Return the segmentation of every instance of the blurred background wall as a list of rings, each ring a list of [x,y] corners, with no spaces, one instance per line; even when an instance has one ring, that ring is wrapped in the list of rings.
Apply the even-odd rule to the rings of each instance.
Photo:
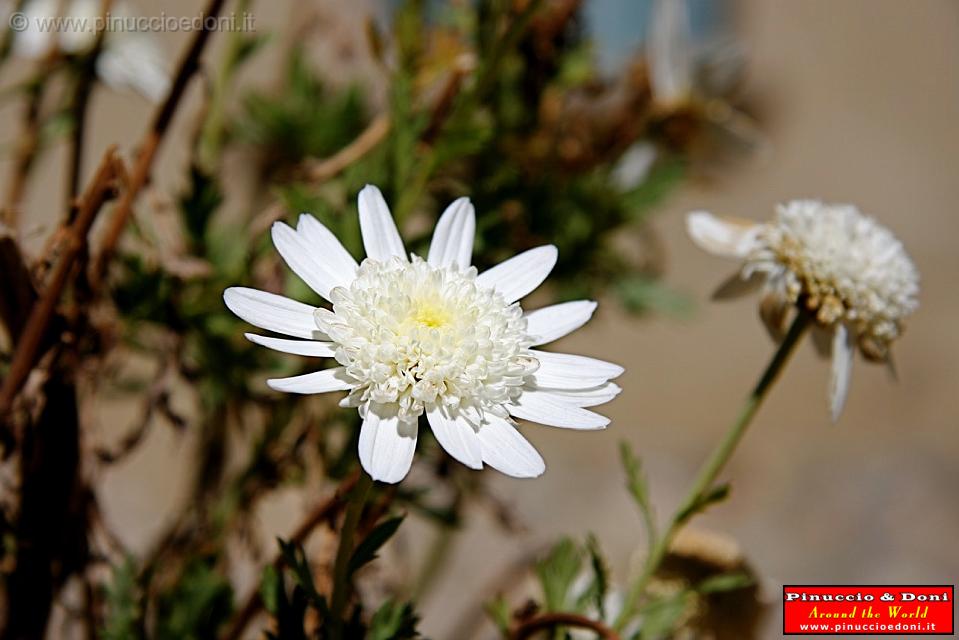
[[[628,439],[642,456],[661,515],[672,510],[701,460],[733,415],[773,349],[758,321],[755,297],[731,303],[710,303],[708,294],[733,266],[697,251],[683,234],[683,213],[696,208],[760,219],[770,216],[775,202],[803,196],[855,203],[893,229],[916,260],[923,277],[921,307],[895,351],[899,382],[892,381],[884,369],[857,362],[847,409],[837,425],[830,424],[826,409],[828,364],[803,347],[770,398],[726,474],[733,484],[731,499],[694,524],[731,535],[757,569],[774,604],[781,583],[949,583],[959,572],[957,490],[959,486],[959,334],[955,331],[957,315],[959,159],[959,5],[949,0],[740,0],[723,12],[750,56],[746,90],[760,105],[769,148],[670,198],[654,223],[668,255],[666,282],[695,300],[695,311],[686,318],[632,317],[607,303],[591,326],[555,347],[617,361],[627,367],[621,397],[606,410],[614,422],[605,433],[589,434],[542,428],[525,431],[550,464],[545,478],[533,483],[496,477],[493,490],[512,505],[525,530],[517,539],[505,536],[485,510],[474,513],[425,608],[424,632],[433,637],[448,637],[480,593],[514,560],[561,535],[599,534],[614,567],[622,568],[643,542],[637,515],[623,487],[616,443]],[[146,550],[185,487],[191,440],[154,429],[149,446],[102,479],[108,496],[107,515],[134,550]],[[89,165],[114,141],[137,139],[151,110],[141,99],[100,89],[94,97]],[[614,65],[639,42],[645,9],[630,1],[591,0],[587,12],[605,64]],[[362,66],[362,19],[368,10],[386,11],[372,2],[315,2],[351,28],[340,43],[318,43],[318,63],[353,47],[351,62]],[[30,188],[25,210],[51,212],[28,219],[27,227],[48,225],[62,205],[44,181],[61,181],[59,151],[48,155]],[[295,20],[300,2],[261,2],[255,4],[257,29],[278,29]],[[180,180],[184,152],[175,134],[163,152],[155,198]],[[303,499],[290,496],[264,510],[264,535],[285,532]],[[189,14],[195,5],[185,0],[139,7],[146,13]],[[7,103],[0,112],[0,140],[12,140],[16,119]],[[270,84],[269,55],[252,65],[249,82]],[[127,481],[145,466],[155,470],[153,487]],[[171,52],[180,50],[185,34],[158,34]],[[122,428],[124,408],[105,404],[101,409]],[[770,636],[778,635],[778,605],[772,604],[768,625]],[[412,549],[421,541],[414,526],[403,533]],[[177,121],[182,144],[190,118]]]

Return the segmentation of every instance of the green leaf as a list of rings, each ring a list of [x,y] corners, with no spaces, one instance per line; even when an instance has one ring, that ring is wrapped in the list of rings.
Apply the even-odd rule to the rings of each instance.
[[[283,588],[281,575],[277,570],[274,565],[270,564],[264,568],[261,579],[260,590],[261,598],[264,604],[264,608],[271,614],[276,615],[278,606],[279,593]]]
[[[562,611],[566,609],[569,591],[582,566],[583,552],[572,540],[565,538],[554,547],[546,558],[537,564],[536,569],[544,593],[546,609],[550,611]]]
[[[225,576],[216,571],[211,561],[195,560],[187,568],[174,588],[161,597],[157,612],[158,625],[155,637],[162,640],[201,640],[217,636],[217,632],[221,625],[226,622],[232,612],[232,588]]]
[[[653,601],[643,609],[640,637],[643,640],[654,640],[660,638],[672,638],[688,609],[690,593],[685,591],[669,597]]]
[[[640,510],[645,528],[650,548],[654,546],[658,536],[654,512],[650,500],[648,484],[641,467],[641,462],[626,441],[620,441],[620,453],[623,467],[627,475],[627,488]]]
[[[328,612],[328,606],[326,598],[317,592],[313,579],[313,575],[304,551],[300,545],[282,540],[278,538],[278,542],[285,565],[292,571],[296,586],[301,589],[308,602],[324,615]]]
[[[688,508],[678,514],[676,519],[678,523],[684,523],[693,516],[702,512],[709,507],[724,500],[728,497],[730,490],[730,485],[725,483],[713,487]]]
[[[404,640],[420,636],[416,629],[418,618],[411,603],[399,603],[390,599],[383,603],[371,618],[366,636],[367,640]]]
[[[487,603],[484,608],[504,637],[508,636],[510,628],[511,616],[509,604],[503,596],[501,594]]]
[[[387,520],[376,526],[370,533],[355,549],[349,561],[348,572],[352,574],[376,557],[376,553],[395,533],[404,520],[405,516],[399,516]]]
[[[698,584],[696,590],[703,594],[718,593],[733,591],[749,587],[755,584],[753,577],[743,572],[733,572],[712,576],[705,579]]]
[[[608,566],[601,552],[598,540],[595,535],[591,533],[587,538],[586,550],[588,551],[593,575],[593,580],[589,590],[594,600],[594,604],[600,619],[605,619],[606,615],[605,606],[605,601],[608,593],[609,579]]]

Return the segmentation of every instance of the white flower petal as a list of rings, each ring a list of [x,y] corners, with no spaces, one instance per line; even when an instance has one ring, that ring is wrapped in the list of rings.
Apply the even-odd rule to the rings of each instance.
[[[358,265],[356,260],[346,249],[335,235],[324,225],[311,214],[305,213],[300,215],[297,224],[297,232],[316,256],[329,266],[330,271],[340,277],[335,286],[348,286],[355,276]]]
[[[545,245],[521,253],[495,266],[484,272],[477,277],[477,284],[482,287],[494,289],[502,295],[507,303],[511,303],[527,295],[538,287],[551,272],[557,261],[558,251],[554,245]]]
[[[522,435],[513,423],[487,413],[487,419],[480,427],[477,435],[482,447],[482,459],[488,465],[509,476],[520,478],[530,478],[540,476],[545,470],[545,463],[537,451]]]
[[[475,216],[474,207],[466,197],[458,199],[448,206],[440,218],[434,231],[428,255],[428,264],[438,267],[456,265],[462,268],[470,267],[475,231]]]
[[[741,270],[731,275],[719,285],[712,295],[712,299],[717,300],[731,300],[753,292],[761,287],[766,277],[764,273],[753,271],[747,277]]]
[[[245,337],[252,342],[280,352],[306,356],[321,357],[333,357],[334,353],[334,346],[332,342],[324,342],[308,340],[292,340],[269,337],[251,333],[244,333]]]
[[[552,388],[546,389],[538,388],[535,390],[547,392],[567,404],[577,407],[591,407],[603,404],[612,400],[619,395],[622,390],[619,386],[612,382],[608,382],[601,385],[584,389],[560,389]]]
[[[427,412],[427,417],[435,437],[444,450],[457,460],[470,468],[477,469],[482,469],[482,450],[481,443],[474,428],[463,418],[455,419],[447,416],[441,408],[435,407]]]
[[[362,466],[373,479],[388,483],[396,483],[403,479],[410,470],[417,439],[417,423],[401,422],[396,415],[383,406],[378,405],[370,408],[362,425],[359,438],[359,457]]]
[[[314,320],[314,307],[271,293],[243,287],[231,287],[224,291],[224,302],[231,311],[245,321],[260,328],[291,336],[319,340],[329,339],[319,330]]]
[[[837,324],[832,345],[832,362],[829,392],[831,415],[833,422],[837,421],[843,409],[849,389],[855,344],[852,333],[842,324]]]
[[[330,300],[330,291],[336,286],[345,286],[351,282],[355,273],[355,266],[350,270],[339,272],[332,262],[327,262],[323,254],[325,247],[313,247],[307,240],[305,236],[300,234],[283,222],[277,221],[272,226],[271,233],[274,244],[286,263],[308,286],[325,299]]]
[[[745,258],[756,245],[758,232],[762,229],[762,225],[726,218],[721,218],[704,211],[696,211],[687,214],[687,231],[694,243],[705,251],[724,257],[737,258]]]
[[[532,346],[545,344],[560,338],[574,331],[588,322],[597,306],[596,302],[583,300],[563,303],[550,306],[530,312],[526,315],[528,333],[533,340]]]
[[[377,187],[368,184],[360,193],[358,197],[358,204],[361,232],[367,256],[372,259],[384,262],[395,255],[407,261],[403,243],[389,209],[381,193]]]
[[[512,416],[555,427],[586,430],[603,429],[609,424],[609,419],[593,412],[572,405],[564,401],[562,397],[550,393],[546,391],[530,390],[525,390],[522,394],[514,403],[505,407]]]
[[[350,390],[354,385],[354,381],[347,375],[344,366],[328,369],[292,377],[271,379],[266,380],[268,386],[277,391],[304,394],[315,394],[335,391]]]
[[[539,387],[552,387],[569,389],[593,387],[604,383],[621,375],[624,370],[621,366],[601,360],[577,355],[531,350],[531,354],[540,362],[539,369],[533,374],[532,379],[535,385]]]

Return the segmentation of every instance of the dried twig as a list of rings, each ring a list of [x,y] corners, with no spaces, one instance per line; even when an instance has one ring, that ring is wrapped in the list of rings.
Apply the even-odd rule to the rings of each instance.
[[[91,282],[97,284],[101,281],[118,243],[132,210],[133,204],[148,180],[156,154],[190,80],[199,67],[199,60],[211,33],[205,26],[215,22],[226,0],[211,0],[202,13],[206,18],[202,21],[203,27],[196,34],[181,62],[167,97],[158,110],[142,142],[129,179],[128,185],[116,207],[97,256],[91,268]]]
[[[360,471],[358,470],[345,478],[337,488],[333,496],[318,505],[308,513],[290,536],[289,541],[295,544],[302,544],[316,527],[323,523],[332,519],[345,504],[345,499],[352,490],[359,478]],[[236,640],[241,637],[246,628],[260,610],[264,604],[259,590],[255,588],[232,620],[225,633],[221,636],[221,640]],[[273,562],[273,567],[280,568],[283,561],[282,556],[278,555]]]
[[[4,418],[10,410],[13,400],[36,363],[44,335],[50,323],[61,295],[73,271],[74,263],[85,247],[88,232],[105,201],[113,194],[117,160],[115,146],[107,151],[93,180],[81,199],[76,219],[67,232],[61,255],[40,298],[33,306],[14,354],[9,371],[0,390],[0,419]]]
[[[328,158],[308,161],[305,166],[305,174],[310,181],[317,182],[323,182],[333,177],[364,156],[384,139],[391,129],[391,120],[389,114],[380,114],[353,141]]]
[[[620,640],[618,633],[604,624],[581,615],[569,613],[545,613],[521,622],[511,635],[511,640],[524,640],[533,636],[536,632],[561,627],[573,627],[591,630],[607,640]]]

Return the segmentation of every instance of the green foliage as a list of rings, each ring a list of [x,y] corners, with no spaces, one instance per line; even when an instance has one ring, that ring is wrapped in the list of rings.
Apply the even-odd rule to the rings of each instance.
[[[205,242],[208,228],[213,216],[224,199],[219,185],[216,180],[194,164],[190,168],[190,186],[187,192],[180,200],[180,210],[183,222],[183,226],[194,253],[201,253]]]
[[[642,623],[639,636],[642,640],[654,640],[672,637],[672,634],[689,612],[692,595],[689,591],[681,591],[672,595],[651,601],[642,611]]]
[[[410,603],[400,603],[393,600],[386,600],[372,616],[366,636],[367,640],[405,640],[420,637],[416,628],[418,621],[418,617]]]
[[[156,638],[160,640],[202,640],[216,636],[219,628],[229,617],[232,612],[233,593],[229,581],[207,561],[195,560],[188,565],[180,579],[172,590],[162,595],[158,602]]]
[[[129,640],[141,637],[142,611],[141,598],[142,598],[137,581],[137,566],[132,558],[127,558],[123,563],[113,567],[111,582],[107,586],[105,590],[105,615],[100,636],[106,640]]]
[[[727,484],[722,484],[713,487],[700,497],[700,499],[686,509],[677,514],[676,521],[681,524],[687,521],[693,516],[702,512],[712,505],[723,501],[728,497],[731,487]]]
[[[295,47],[289,59],[284,74],[284,87],[279,91],[249,93],[244,102],[245,114],[235,126],[238,139],[261,150],[272,170],[288,168],[308,157],[321,157],[331,154],[351,141],[362,129],[366,120],[365,109],[360,91],[354,88],[343,93],[331,94],[306,60],[301,48]]]
[[[627,487],[631,496],[639,508],[646,531],[649,552],[651,553],[658,537],[655,516],[652,506],[647,481],[641,467],[641,461],[635,454],[627,442],[621,441],[620,446],[621,461],[627,476]]]
[[[591,533],[587,538],[586,549],[589,555],[590,565],[593,576],[589,587],[584,594],[582,600],[591,601],[600,619],[604,619],[606,615],[605,601],[609,590],[609,570],[600,548],[598,539]]]
[[[374,560],[377,552],[396,532],[404,519],[403,515],[385,520],[374,528],[355,549],[349,561],[348,570],[350,574],[356,572],[366,564]]]

